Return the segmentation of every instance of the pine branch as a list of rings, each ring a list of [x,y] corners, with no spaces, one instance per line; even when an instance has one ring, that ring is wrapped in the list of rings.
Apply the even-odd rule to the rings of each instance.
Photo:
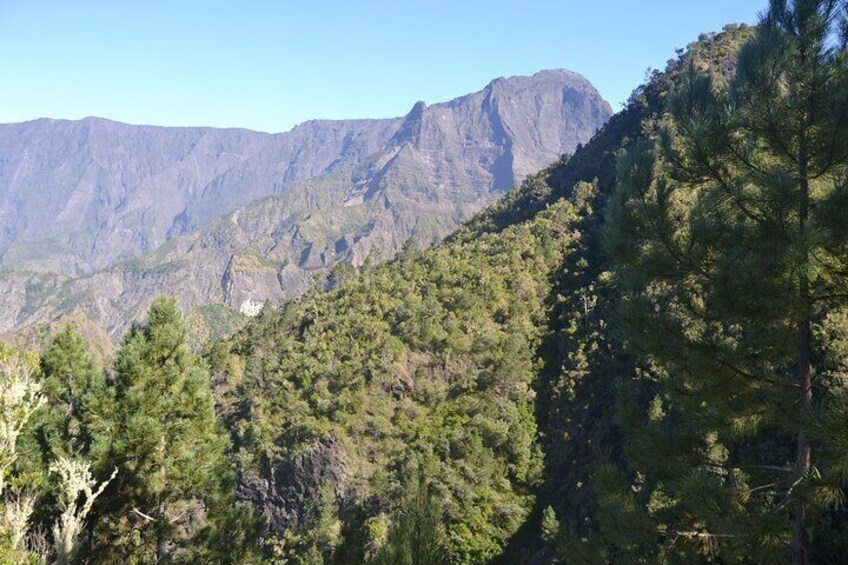
[[[691,531],[685,531],[669,530],[667,531],[662,531],[656,532],[660,535],[682,537],[688,539],[738,539],[750,536],[743,534],[715,534],[707,532]]]

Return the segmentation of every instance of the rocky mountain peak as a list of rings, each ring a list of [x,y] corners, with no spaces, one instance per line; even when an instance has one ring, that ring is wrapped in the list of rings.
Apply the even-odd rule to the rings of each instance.
[[[402,123],[393,137],[390,143],[398,145],[411,140],[416,140],[421,134],[423,126],[424,116],[427,109],[427,104],[423,101],[417,101],[413,106],[409,113],[404,117]]]

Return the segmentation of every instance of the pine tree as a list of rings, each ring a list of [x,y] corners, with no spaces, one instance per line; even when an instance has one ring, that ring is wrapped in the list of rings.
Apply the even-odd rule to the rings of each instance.
[[[440,565],[448,562],[448,556],[443,511],[437,499],[433,497],[422,474],[409,496],[402,511],[388,529],[386,539],[372,561],[376,565]]]
[[[115,362],[115,386],[116,418],[109,459],[118,466],[118,474],[104,496],[109,498],[102,510],[110,522],[103,532],[100,560],[120,559],[133,563],[162,562],[179,554],[180,546],[199,539],[207,515],[220,499],[227,497],[232,472],[224,456],[227,440],[217,423],[207,370],[186,346],[186,327],[174,300],[160,297],[153,302],[146,324],[134,326],[127,335]]]
[[[842,3],[831,0],[773,0],[754,38],[740,52],[736,74],[729,79],[695,67],[670,98],[668,114],[651,141],[638,143],[620,160],[618,193],[612,205],[607,239],[624,291],[622,321],[628,345],[648,361],[648,370],[622,404],[623,429],[634,431],[628,457],[638,477],[630,486],[635,492],[608,507],[607,531],[617,530],[623,547],[652,536],[664,539],[658,552],[710,552],[738,558],[760,551],[760,559],[785,559],[790,548],[794,563],[808,563],[812,543],[826,543],[821,529],[828,509],[842,500],[847,466],[839,448],[848,438],[844,424],[823,434],[824,424],[844,418],[845,384],[831,368],[836,357],[820,331],[845,309],[848,286],[848,166],[848,53]]]
[[[103,371],[97,368],[88,351],[85,339],[75,328],[69,325],[54,337],[49,347],[41,355],[41,367],[43,378],[43,392],[47,404],[38,416],[33,426],[35,434],[40,445],[43,462],[48,464],[60,457],[82,456],[92,460],[97,459],[105,465],[101,453],[91,454],[103,449],[102,443],[108,438],[108,429],[113,418],[111,390],[107,388]]]

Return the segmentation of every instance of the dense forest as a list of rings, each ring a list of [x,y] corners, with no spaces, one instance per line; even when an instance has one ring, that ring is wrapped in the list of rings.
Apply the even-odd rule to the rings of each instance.
[[[198,346],[173,299],[159,298],[108,359],[92,355],[82,334],[69,326],[41,353],[0,350],[0,563],[368,563],[387,564],[488,563],[842,563],[848,551],[845,499],[848,469],[848,7],[834,0],[772,0],[757,27],[727,26],[721,33],[704,35],[648,80],[590,142],[532,177],[437,246],[422,250],[410,243],[388,264],[336,267],[326,284],[277,307],[269,306],[231,337]]]

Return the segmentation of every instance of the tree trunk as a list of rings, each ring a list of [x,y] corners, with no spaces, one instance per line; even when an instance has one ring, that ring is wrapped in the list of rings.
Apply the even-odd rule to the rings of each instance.
[[[812,400],[811,349],[811,336],[809,318],[801,324],[799,331],[799,372],[798,376],[800,388],[799,410],[800,420],[797,442],[797,452],[796,471],[799,477],[808,474],[811,468],[811,446],[806,432],[805,421],[810,409]],[[795,504],[795,517],[793,541],[793,564],[798,565],[806,565],[808,561],[807,550],[808,542],[806,528],[806,510],[804,502],[800,500]]]
[[[164,563],[168,555],[168,541],[163,526],[158,525],[156,544],[156,563]],[[166,506],[163,500],[161,501],[158,507],[158,514],[157,519],[164,523],[167,521],[166,514]]]
[[[812,344],[810,314],[810,289],[806,269],[806,256],[800,277],[799,288],[802,311],[798,329],[798,373],[799,395],[799,422],[798,426],[796,472],[799,478],[807,476],[811,468],[811,447],[806,430],[807,420],[812,402]],[[809,211],[809,184],[806,134],[801,131],[798,166],[800,195],[799,212],[799,230],[802,245],[806,245],[806,227]],[[795,514],[793,538],[793,564],[798,565],[808,565],[808,545],[805,502],[799,499],[795,504]]]

